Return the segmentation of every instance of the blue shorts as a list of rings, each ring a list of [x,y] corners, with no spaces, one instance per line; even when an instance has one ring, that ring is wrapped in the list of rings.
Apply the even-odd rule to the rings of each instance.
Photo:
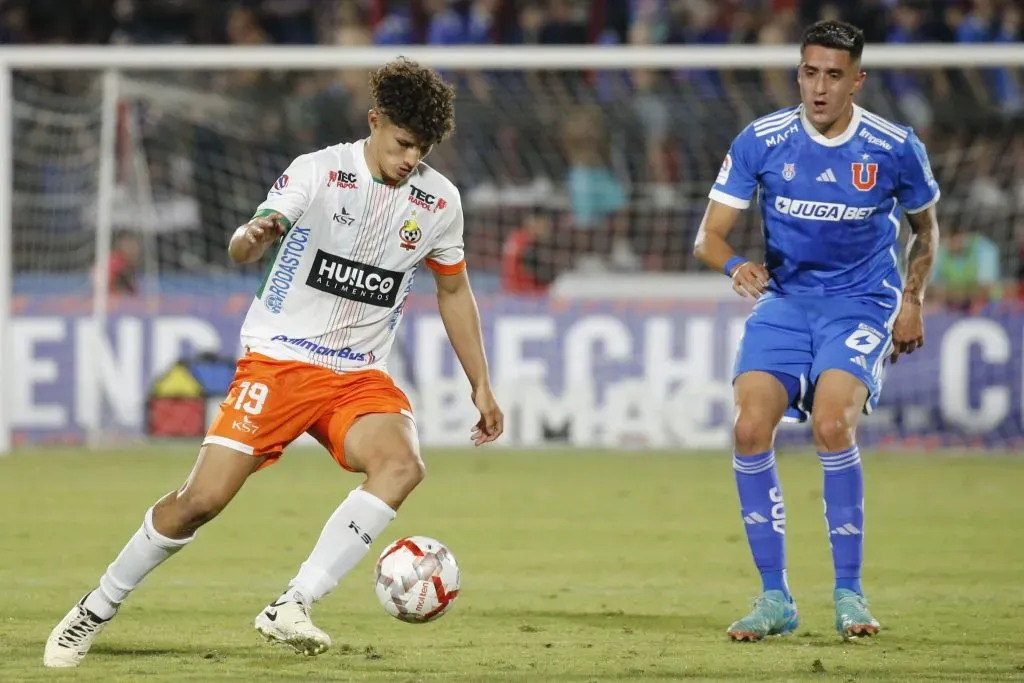
[[[892,350],[891,328],[900,307],[895,294],[891,297],[832,298],[770,295],[759,300],[747,321],[734,368],[734,378],[748,371],[764,371],[777,376],[789,392],[790,404],[783,420],[804,423],[812,410],[815,382],[826,369],[841,369],[860,379],[868,389],[869,397],[864,407],[864,413],[870,413],[877,404],[884,378],[885,363]]]

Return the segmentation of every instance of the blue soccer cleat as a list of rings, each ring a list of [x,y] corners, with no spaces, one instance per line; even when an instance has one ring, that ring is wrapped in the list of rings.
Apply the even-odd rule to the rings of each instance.
[[[873,636],[880,631],[880,623],[868,612],[868,600],[850,589],[838,589],[834,591],[835,609],[835,627],[844,640],[856,638]]]
[[[771,635],[785,635],[794,631],[799,623],[799,616],[795,602],[787,598],[783,592],[778,590],[769,590],[754,600],[752,612],[731,625],[727,632],[730,640],[755,642]]]

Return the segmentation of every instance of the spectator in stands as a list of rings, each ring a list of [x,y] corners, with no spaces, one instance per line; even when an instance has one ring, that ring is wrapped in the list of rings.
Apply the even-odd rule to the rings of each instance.
[[[933,110],[923,89],[922,74],[911,70],[893,69],[883,71],[884,82],[897,101],[899,113],[903,120],[914,127],[919,137],[928,140],[928,131],[933,121]],[[921,42],[923,38],[921,33],[922,13],[920,7],[912,3],[903,1],[893,10],[892,21],[887,37],[887,42],[897,44],[910,44]]]
[[[108,286],[110,294],[134,295],[138,293],[138,271],[141,254],[141,246],[138,236],[130,232],[123,232],[115,236],[110,255],[108,275]]]
[[[635,269],[639,262],[628,241],[628,222],[624,214],[627,204],[626,190],[612,171],[610,137],[604,114],[598,105],[575,107],[565,118],[563,130],[564,151],[569,165],[567,183],[574,226],[574,249],[578,257],[588,254],[598,259],[587,259],[588,265],[609,265],[619,269]]]
[[[993,241],[977,232],[956,228],[948,232],[938,249],[929,298],[951,310],[970,312],[991,301],[1000,299],[1002,294],[1000,277],[999,250]]]
[[[16,5],[7,6],[5,5],[0,5],[0,44],[11,43],[19,43],[24,41],[27,20],[26,11],[23,7]]]
[[[550,213],[539,208],[528,213],[523,224],[511,232],[504,243],[501,258],[501,287],[504,292],[514,294],[544,294],[556,276],[555,260],[559,251],[555,245],[551,243],[553,219]]]

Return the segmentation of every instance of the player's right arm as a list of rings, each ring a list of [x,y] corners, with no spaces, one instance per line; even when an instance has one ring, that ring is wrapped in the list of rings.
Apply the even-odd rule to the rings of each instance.
[[[288,224],[283,216],[275,211],[268,214],[255,217],[245,224],[236,229],[231,238],[228,248],[228,252],[233,261],[240,264],[249,263],[260,260],[268,246],[286,233]]]
[[[715,183],[709,194],[710,200],[698,231],[694,247],[694,255],[709,268],[727,274],[733,281],[733,289],[742,296],[750,296],[756,299],[766,290],[770,275],[762,265],[751,262],[736,253],[728,243],[727,239],[742,211],[748,207],[757,185],[756,139],[749,128],[736,137],[724,161]]]
[[[274,184],[250,221],[236,229],[229,243],[229,256],[237,263],[249,263],[260,260],[268,246],[287,233],[306,211],[315,193],[319,178],[313,155],[309,154],[296,158]]]

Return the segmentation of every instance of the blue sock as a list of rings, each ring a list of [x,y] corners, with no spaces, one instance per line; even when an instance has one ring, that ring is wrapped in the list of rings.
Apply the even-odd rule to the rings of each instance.
[[[858,446],[854,445],[850,448],[839,452],[818,454],[824,473],[824,496],[825,512],[835,571],[835,589],[848,589],[863,595],[861,584],[861,570],[863,554],[864,514],[864,492],[863,473]]]
[[[741,507],[741,512],[750,548],[757,568],[762,578],[763,591],[780,590],[790,599],[790,594],[786,576],[785,543],[785,512],[782,500],[782,492],[775,464],[774,450],[750,456],[734,456],[733,463]]]

